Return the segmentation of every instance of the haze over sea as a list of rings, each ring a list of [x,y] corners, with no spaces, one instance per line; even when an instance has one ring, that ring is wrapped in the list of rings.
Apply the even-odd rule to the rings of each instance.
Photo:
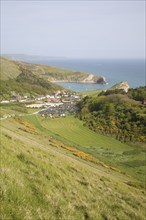
[[[103,76],[105,77],[108,84],[105,85],[93,84],[69,83],[59,83],[57,84],[61,85],[66,88],[69,89],[76,91],[94,90],[99,89],[105,89],[109,88],[115,84],[120,82],[123,81],[127,81],[129,85],[131,88],[135,88],[141,86],[145,86],[146,81],[145,70],[145,60],[132,60],[129,59],[125,60],[116,60],[108,59],[110,60],[104,59],[100,60],[94,59],[52,59],[45,61],[41,60],[35,61],[35,63],[46,64],[54,66],[66,68],[72,70],[80,71],[84,71],[90,73]]]

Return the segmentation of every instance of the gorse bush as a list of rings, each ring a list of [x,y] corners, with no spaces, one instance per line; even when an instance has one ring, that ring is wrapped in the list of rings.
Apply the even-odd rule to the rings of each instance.
[[[37,132],[34,126],[25,120],[18,117],[15,117],[16,120],[21,124],[25,126],[25,128],[18,128],[26,132],[34,134],[37,134]]]
[[[95,164],[99,165],[105,168],[110,169],[116,172],[123,173],[123,172],[116,168],[106,164],[103,162],[94,157],[90,154],[84,152],[70,146],[65,145],[57,140],[53,140],[55,139],[51,140],[50,139],[51,145],[51,146],[59,148],[57,147],[60,147],[73,153],[73,155],[82,159],[83,160],[88,161],[86,162],[91,162]]]
[[[144,105],[134,100],[129,98],[128,95],[118,94],[113,94],[109,93],[98,97],[86,97],[78,104],[79,110],[78,117],[83,120],[88,127],[96,132],[110,135],[121,141],[127,142],[136,141],[146,141],[146,134],[145,125],[146,127],[145,107]]]

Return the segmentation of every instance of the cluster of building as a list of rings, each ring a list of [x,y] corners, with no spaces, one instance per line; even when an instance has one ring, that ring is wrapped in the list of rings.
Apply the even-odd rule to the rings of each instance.
[[[60,92],[60,90],[53,94],[43,95],[41,95],[34,98],[33,98],[29,95],[25,95],[13,94],[11,99],[9,100],[1,100],[0,102],[3,103],[17,102],[21,102],[25,103],[27,108],[37,108],[42,110],[38,111],[38,112],[41,116],[58,117],[64,117],[68,114],[71,114],[76,112],[77,110],[76,103],[80,100],[80,96],[75,93],[70,93],[66,91],[62,90]]]
[[[66,115],[75,113],[77,111],[76,102],[80,100],[80,96],[79,96],[75,94],[71,94],[64,91],[56,91],[58,92],[54,95],[47,95],[45,98],[43,97],[37,97],[37,101],[42,101],[42,103],[37,103],[29,105],[26,107],[37,108],[35,107],[40,108],[44,107],[44,109],[39,111],[38,113],[42,116],[44,117],[48,117],[48,116],[52,118],[55,117],[65,117]],[[47,101],[46,99],[47,97]],[[44,101],[42,100],[44,99]]]
[[[62,101],[70,101],[72,98],[72,100],[77,99],[80,97],[74,94],[71,94],[63,90],[59,91],[55,92],[57,93],[45,95],[40,95],[34,98],[29,94],[17,94],[14,92],[12,92],[12,94],[10,98],[8,99],[4,99],[0,100],[0,103],[4,103],[17,102],[23,102],[42,101],[44,100],[48,102],[52,102],[56,103]]]
[[[10,98],[11,99],[7,99],[3,100],[5,99],[0,100],[0,103],[5,103],[20,102],[27,102],[32,101],[32,100],[31,96],[27,94],[28,95],[24,94],[19,95],[21,94],[16,94],[14,93],[13,95],[13,92]]]

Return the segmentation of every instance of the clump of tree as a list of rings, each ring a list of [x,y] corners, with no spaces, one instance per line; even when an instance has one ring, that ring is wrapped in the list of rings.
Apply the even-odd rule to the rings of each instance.
[[[104,93],[103,92],[96,97],[91,97],[85,96],[78,104],[79,111],[78,113],[78,117],[85,122],[88,127],[96,132],[103,134],[112,136],[121,141],[126,142],[133,142],[138,141],[142,142],[146,141],[146,113],[145,106],[140,102],[134,100],[131,94],[131,90],[128,94],[125,94],[120,91],[118,95],[117,91],[112,91]],[[133,92],[134,88],[132,91]]]
[[[118,89],[112,90],[110,89],[106,91],[102,91],[99,95],[100,96],[104,95],[105,96],[113,94],[120,94],[124,95],[128,94],[127,95],[130,99],[134,99],[134,100],[143,102],[143,101],[146,97],[146,85],[145,87],[141,87],[133,89],[134,88],[130,88],[127,93],[122,89]]]
[[[143,103],[143,101],[146,97],[146,85],[145,87],[141,87],[134,89],[133,88],[129,89],[128,93],[128,97],[138,101],[142,101]]]

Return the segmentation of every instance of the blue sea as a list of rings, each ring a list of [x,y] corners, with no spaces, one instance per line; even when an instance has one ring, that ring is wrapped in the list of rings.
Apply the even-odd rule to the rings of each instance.
[[[103,76],[105,77],[108,84],[104,85],[95,84],[91,84],[69,83],[59,83],[57,84],[61,85],[66,88],[69,89],[76,91],[84,91],[89,90],[104,89],[109,88],[117,83],[121,82],[122,81],[127,81],[129,85],[131,88],[135,88],[141,86],[145,86],[146,84],[145,62],[145,60],[109,60],[89,59],[51,59],[49,60],[44,60],[46,61],[39,60],[34,63],[45,64],[65,68],[77,71],[83,71],[94,74]]]

